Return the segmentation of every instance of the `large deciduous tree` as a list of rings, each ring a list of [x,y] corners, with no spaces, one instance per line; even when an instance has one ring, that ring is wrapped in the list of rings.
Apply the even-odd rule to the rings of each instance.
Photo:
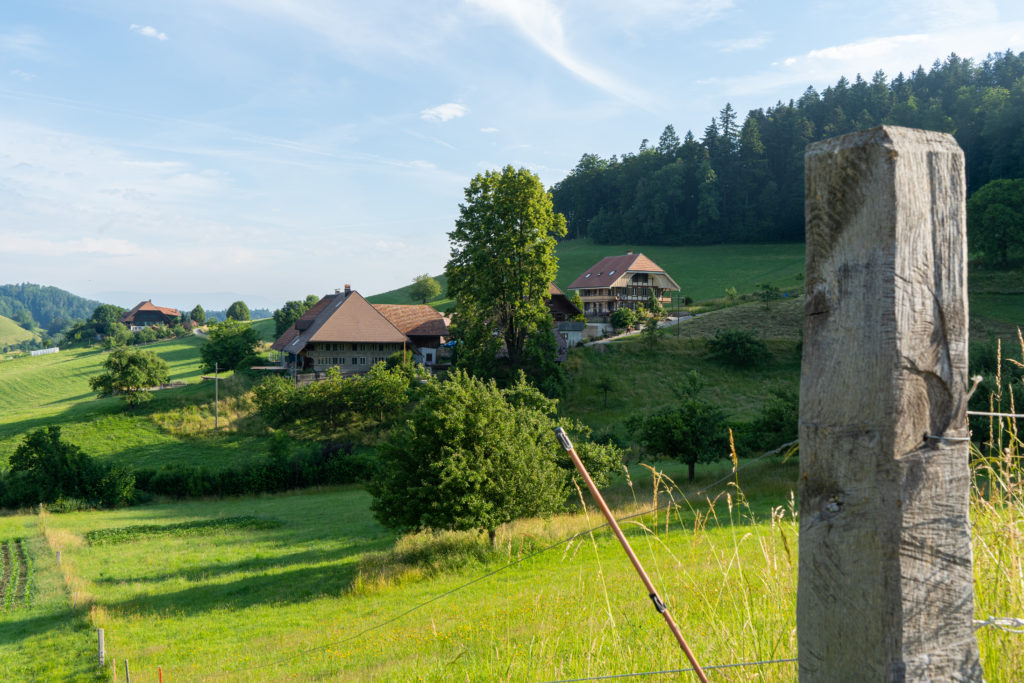
[[[195,322],[201,325],[206,323],[206,316],[205,311],[202,306],[197,304],[192,310],[189,315],[190,319]]]
[[[409,291],[410,298],[415,301],[419,301],[424,304],[437,297],[441,292],[441,287],[437,280],[426,273],[425,273],[414,278],[413,283]]]
[[[453,321],[460,342],[487,340],[494,332],[505,342],[510,366],[521,367],[528,339],[533,333],[551,334],[551,319],[546,304],[550,284],[557,274],[556,239],[566,234],[565,218],[553,211],[550,195],[544,189],[538,177],[525,168],[515,169],[510,165],[499,171],[491,171],[475,176],[465,191],[465,203],[460,205],[460,214],[453,231],[449,233],[451,256],[446,268],[449,295],[457,301]],[[477,370],[467,362],[475,355],[459,351],[457,363],[471,370]]]
[[[251,317],[249,308],[244,301],[235,301],[230,305],[225,314],[225,316],[228,320],[243,321],[249,321]]]
[[[169,380],[169,371],[168,364],[153,352],[149,350],[126,348],[119,348],[110,353],[104,363],[105,373],[89,378],[90,387],[100,392],[101,396],[122,395],[130,408],[152,397],[146,390],[151,387],[159,385]]]
[[[628,428],[632,431],[648,454],[666,457],[674,457],[687,465],[689,482],[695,479],[695,465],[699,462],[711,462],[729,456],[728,434],[723,415],[719,409],[704,401],[696,398],[687,398],[678,407],[665,409],[649,415],[637,415],[627,421]]]
[[[292,324],[315,304],[319,299],[313,294],[307,296],[305,300],[300,301],[296,300],[292,301],[287,301],[282,308],[274,311],[273,316],[275,323],[276,336],[280,337]]]
[[[993,180],[976,191],[967,202],[968,235],[972,251],[981,253],[987,262],[1003,266],[1008,264],[1011,251],[1024,246],[1024,178]]]
[[[200,355],[206,371],[211,372],[218,368],[222,370],[234,369],[238,368],[244,359],[254,354],[259,347],[260,341],[258,333],[249,324],[230,319],[211,325],[207,342],[200,348]]]
[[[507,390],[455,369],[445,381],[432,381],[423,387],[422,398],[406,422],[395,430],[381,449],[378,473],[370,487],[373,511],[384,525],[401,530],[422,529],[488,530],[493,540],[496,527],[517,518],[548,515],[565,506],[573,466],[553,437],[557,401],[546,398],[522,377]],[[590,443],[581,438],[577,450],[595,479],[602,483],[621,462],[621,452],[614,447]],[[574,425],[585,437],[587,429]]]

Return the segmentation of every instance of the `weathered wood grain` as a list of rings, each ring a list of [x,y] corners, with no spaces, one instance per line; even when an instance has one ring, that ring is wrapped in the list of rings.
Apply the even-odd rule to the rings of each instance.
[[[800,543],[797,617],[800,681],[973,681],[983,679],[973,628],[972,560],[968,517],[969,469],[966,437],[967,319],[964,156],[951,135],[885,126],[813,144],[806,151],[806,205],[807,270],[800,408]]]

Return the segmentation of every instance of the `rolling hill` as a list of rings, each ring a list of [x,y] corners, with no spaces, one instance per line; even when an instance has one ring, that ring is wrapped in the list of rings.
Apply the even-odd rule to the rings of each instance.
[[[18,344],[23,341],[38,339],[38,335],[23,328],[14,321],[9,318],[0,315],[0,348],[10,345]]]

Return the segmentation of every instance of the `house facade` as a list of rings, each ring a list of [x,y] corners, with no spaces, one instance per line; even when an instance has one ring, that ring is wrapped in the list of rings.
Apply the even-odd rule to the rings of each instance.
[[[151,299],[140,303],[121,316],[120,322],[125,325],[133,332],[141,330],[145,327],[160,324],[171,326],[180,318],[181,314],[178,309],[156,306],[152,304]]]
[[[664,270],[645,255],[629,252],[624,255],[605,257],[574,280],[568,288],[578,290],[584,307],[583,314],[590,320],[605,320],[616,310],[623,308],[635,309],[640,305],[646,305],[652,294],[664,307],[671,303],[670,292],[680,292],[680,287]]]
[[[443,342],[447,327],[440,313],[428,306],[373,305],[346,284],[344,292],[338,290],[322,298],[281,335],[271,347],[280,352],[282,365],[297,372],[324,372],[334,367],[344,374],[366,372],[375,363],[385,360],[394,353],[405,350],[413,351],[413,359],[429,367],[437,365],[437,350]]]

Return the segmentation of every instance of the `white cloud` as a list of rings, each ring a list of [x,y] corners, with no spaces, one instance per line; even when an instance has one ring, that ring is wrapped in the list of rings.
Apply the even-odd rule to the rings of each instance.
[[[465,116],[469,110],[463,105],[455,103],[446,103],[431,108],[425,109],[420,112],[420,118],[426,121],[438,123]]]
[[[769,42],[769,38],[768,34],[760,34],[750,37],[716,42],[715,45],[720,52],[738,52],[758,49],[764,46]]]
[[[880,61],[898,52],[906,46],[927,42],[930,37],[925,34],[911,34],[876,38],[809,51],[803,58],[789,58],[784,62],[788,67],[802,60],[810,62],[827,60],[837,62],[856,62],[868,58]]]
[[[15,33],[0,34],[0,52],[7,52],[23,58],[38,60],[44,58],[44,53],[43,48],[45,43],[41,37],[31,32],[23,31]]]
[[[499,129],[494,127],[486,127],[480,129],[481,134],[482,133],[487,133],[485,134],[495,133],[499,132]]]
[[[567,42],[562,20],[562,12],[548,0],[467,0],[472,4],[500,17],[514,27],[539,49],[577,77],[621,99],[643,107],[649,107],[650,96],[626,84],[614,76],[588,63],[571,49]]]
[[[25,72],[21,70],[17,69],[13,69],[10,73],[15,76],[27,82],[34,80],[37,76],[36,74]]]
[[[580,0],[579,12],[591,15],[599,13],[616,26],[651,28],[652,24],[669,28],[675,31],[690,29],[714,21],[733,8],[735,4],[734,0]]]
[[[138,24],[133,24],[129,27],[131,31],[133,31],[141,35],[157,39],[161,41],[165,41],[168,39],[167,35],[151,26],[142,26]]]

